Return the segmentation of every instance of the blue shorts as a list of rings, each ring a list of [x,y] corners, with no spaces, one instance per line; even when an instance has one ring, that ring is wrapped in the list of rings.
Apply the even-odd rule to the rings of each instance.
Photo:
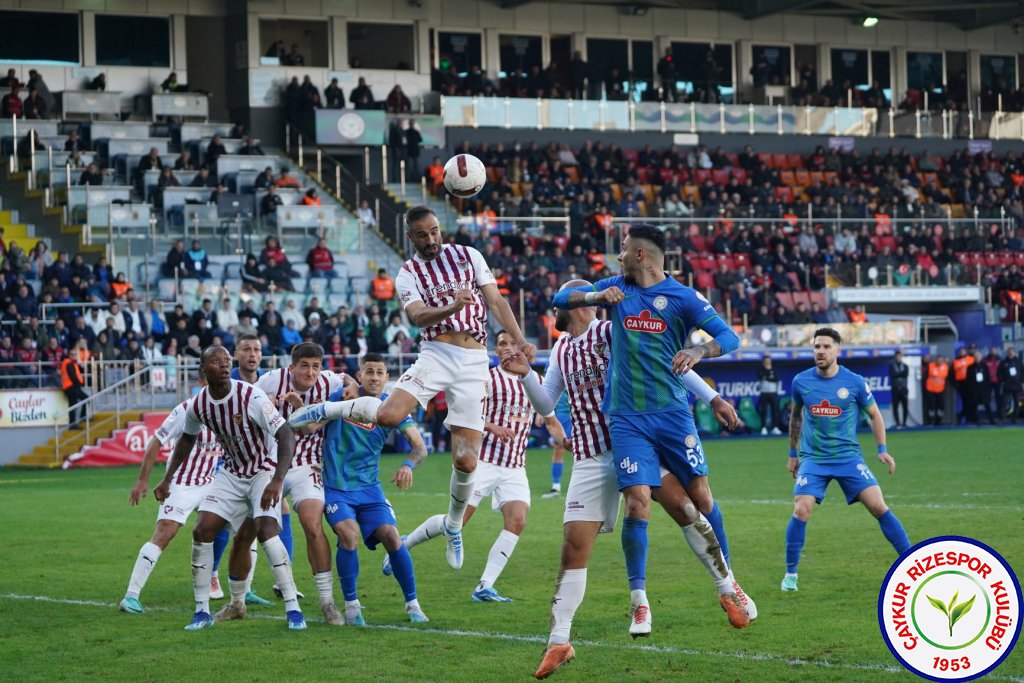
[[[556,410],[555,415],[556,418],[562,426],[567,439],[571,439],[572,435],[572,429],[571,414],[568,412],[564,412]]]
[[[822,463],[806,458],[802,458],[799,467],[794,488],[794,495],[813,495],[819,505],[824,499],[827,486],[833,480],[837,480],[846,497],[848,505],[856,502],[860,493],[867,488],[878,485],[876,478],[862,459],[851,460],[834,463]]]
[[[373,533],[382,525],[398,526],[393,512],[380,484],[355,491],[344,491],[325,487],[325,516],[332,529],[340,522],[347,520],[357,520],[365,545],[372,550],[380,543]]]
[[[694,477],[707,476],[708,468],[692,415],[687,409],[667,412],[637,415],[610,415],[610,432],[619,490],[636,485],[646,485],[653,488],[661,487],[661,466],[678,478],[685,487]]]

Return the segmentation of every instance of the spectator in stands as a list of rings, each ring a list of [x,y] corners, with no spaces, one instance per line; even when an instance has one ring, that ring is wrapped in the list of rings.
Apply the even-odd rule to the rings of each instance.
[[[59,388],[60,380],[59,371],[61,364],[67,353],[65,349],[61,347],[57,338],[49,336],[46,346],[41,349],[40,358],[42,362],[52,368],[53,372],[49,381],[56,384]]]
[[[180,182],[173,173],[171,167],[166,166],[161,169],[157,184],[158,190],[154,197],[154,204],[157,209],[163,209],[163,190],[166,188],[180,187]]]
[[[219,328],[232,333],[239,324],[239,316],[232,306],[232,302],[230,297],[225,297],[222,301],[222,307],[216,311],[216,318]]]
[[[243,138],[243,146],[238,150],[237,154],[242,155],[256,155],[261,156],[266,155],[262,149],[257,143],[254,137],[250,135],[248,135]]]
[[[389,345],[394,342],[396,335],[403,332],[408,338],[408,330],[402,322],[402,314],[398,311],[394,311],[389,318],[389,323],[385,331],[385,337]]]
[[[396,84],[389,93],[386,99],[386,111],[389,113],[407,113],[411,111],[411,103],[409,99],[402,90],[400,84]]]
[[[318,315],[321,321],[328,320],[325,311],[319,306],[319,298],[315,296],[312,296],[303,310],[303,316],[308,320],[314,313]]]
[[[54,261],[53,255],[45,241],[39,240],[29,255],[30,269],[32,276],[36,279],[40,279],[47,270],[53,265]]]
[[[315,247],[311,248],[307,254],[306,261],[310,269],[309,273],[311,277],[318,277],[333,278],[337,277],[337,273],[334,267],[334,257],[327,245],[326,239],[320,238]]]
[[[209,144],[206,151],[206,166],[210,168],[216,168],[217,159],[221,156],[228,153],[220,135],[214,135]]]
[[[300,201],[300,204],[308,206],[318,206],[322,205],[322,201],[317,195],[316,188],[310,188],[305,193]]]
[[[19,284],[15,296],[11,297],[11,302],[15,305],[17,312],[20,316],[26,317],[33,316],[38,314],[38,300],[27,283]]]
[[[188,87],[184,84],[178,83],[178,77],[176,72],[171,72],[167,78],[161,83],[161,90],[166,93],[172,92],[187,91]]]
[[[370,322],[366,329],[366,336],[367,352],[388,353],[388,343],[385,332],[386,330],[386,324],[378,312],[373,312],[370,316]]]
[[[153,170],[162,170],[164,165],[160,157],[159,149],[156,147],[152,147],[147,155],[142,157],[137,165],[135,173],[136,187],[142,195],[142,184],[144,181],[144,175],[146,171]]]
[[[198,171],[189,184],[189,187],[196,188],[215,188],[218,184],[216,178],[212,175],[211,175],[207,166],[203,166]]]
[[[146,338],[149,334],[149,330],[147,318],[144,311],[142,311],[137,300],[134,295],[130,295],[126,306],[122,312],[123,323],[126,332],[133,332],[138,338]]]
[[[200,336],[193,334],[188,336],[186,344],[182,352],[183,357],[199,360],[202,355],[202,350]]]
[[[393,118],[388,126],[387,147],[389,162],[389,177],[392,182],[397,182],[400,178],[402,162],[406,159],[407,149],[407,144],[406,131],[402,124],[402,120],[398,118]]]
[[[377,220],[373,210],[370,206],[368,200],[362,199],[359,207],[357,210],[357,217],[363,223],[372,227],[377,227]]]
[[[279,39],[269,47],[264,56],[278,59],[280,65],[287,65],[287,59],[288,53],[284,40]]]
[[[282,328],[280,324],[280,317],[275,315],[268,318],[259,325],[258,329],[261,336],[266,338],[267,342],[267,348],[273,353],[280,353],[282,346]]]
[[[49,111],[45,102],[35,87],[29,87],[28,96],[22,104],[23,112],[26,119],[47,119]]]
[[[304,66],[305,64],[303,55],[299,51],[299,45],[296,43],[292,43],[291,50],[284,58],[283,63],[292,66]]]
[[[294,345],[302,342],[302,336],[300,332],[297,328],[294,320],[288,320],[285,325],[281,330],[281,345],[282,349],[285,353],[289,353]]]
[[[284,310],[279,313],[284,326],[290,322],[294,323],[295,330],[300,330],[306,326],[307,322],[306,318],[298,308],[295,298],[288,298],[285,303]]]
[[[273,172],[273,167],[267,166],[256,178],[254,182],[254,187],[257,189],[262,189],[271,187],[274,181]]]
[[[188,276],[204,280],[212,277],[209,271],[209,259],[205,249],[203,249],[199,240],[193,240],[190,249],[185,255],[184,263]]]
[[[657,74],[659,78],[663,95],[662,99],[672,102],[676,101],[677,85],[677,72],[675,64],[673,60],[672,48],[666,48],[663,56],[659,61],[657,65]]]
[[[413,119],[407,119],[407,127],[405,133],[406,144],[407,172],[407,179],[411,182],[418,183],[421,175],[420,164],[421,147],[423,142],[423,138]]]
[[[113,298],[118,299],[124,299],[132,290],[132,284],[127,280],[126,275],[122,270],[116,274],[114,281],[111,284],[111,293]]]
[[[86,89],[89,90],[106,91],[106,77],[105,73],[100,73],[87,84]]]
[[[156,346],[156,340],[152,336],[146,338],[141,349],[142,360],[149,364],[158,364],[164,362],[164,357],[162,352],[159,347]]]
[[[274,182],[274,186],[278,188],[286,188],[301,189],[301,184],[295,177],[290,174],[290,169],[287,167],[282,167],[280,175]]]
[[[87,349],[95,342],[95,333],[87,323],[86,316],[80,315],[75,318],[72,329],[69,332],[68,337],[72,347],[77,344],[79,340],[84,340]]]
[[[162,341],[165,337],[168,331],[168,325],[163,313],[161,303],[156,299],[151,299],[147,319],[150,335],[158,341]]]
[[[22,101],[19,95],[20,88],[18,85],[14,85],[10,88],[10,92],[0,100],[0,114],[4,118],[11,118],[12,116],[23,117]]]
[[[255,325],[253,319],[248,312],[243,311],[238,314],[237,337],[246,334],[258,335],[258,329]]]
[[[103,184],[104,175],[103,174],[95,162],[89,164],[80,176],[78,184],[81,186],[99,186]]]
[[[120,354],[118,349],[113,342],[107,330],[102,330],[96,336],[96,340],[91,350],[92,357],[101,361],[110,361],[117,360]]]
[[[16,69],[12,68],[9,68],[6,76],[0,79],[0,88],[11,88],[15,86],[20,86],[22,85],[18,79]]]
[[[250,291],[258,292],[262,293],[268,291],[270,282],[266,279],[262,266],[257,261],[256,256],[252,254],[248,254],[243,268],[241,274],[244,286]]]
[[[375,108],[375,102],[372,91],[365,81],[365,77],[359,77],[357,85],[351,92],[349,96],[349,101],[355,109],[371,109]]]
[[[43,277],[48,280],[55,279],[60,287],[67,287],[71,281],[71,268],[68,262],[68,256],[66,251],[58,253],[55,261],[45,271]]]
[[[177,171],[196,171],[196,166],[194,160],[192,159],[190,151],[187,149],[182,149],[172,168]]]
[[[270,282],[272,287],[288,291],[295,291],[290,277],[298,276],[287,262],[281,263],[273,256],[267,257],[267,263],[265,271],[265,277]]]
[[[81,140],[77,129],[74,129],[69,132],[68,137],[63,146],[64,151],[75,153],[82,152],[85,148]]]
[[[161,272],[164,277],[174,277],[176,272],[179,277],[184,277],[187,270],[185,263],[187,256],[185,250],[185,244],[184,240],[177,240],[169,251],[164,263],[161,266]]]
[[[30,69],[29,74],[28,86],[31,93],[34,90],[38,92],[38,96],[42,101],[47,112],[55,112],[55,101],[53,96],[42,77],[36,69]],[[44,116],[39,118],[46,118]]]
[[[343,91],[339,86],[337,78],[332,78],[330,84],[325,88],[324,95],[325,102],[328,109],[341,109],[345,108],[345,99]]]
[[[277,207],[284,205],[283,199],[277,193],[277,189],[276,185],[270,185],[267,189],[267,194],[263,196],[260,202],[260,215],[265,219],[269,219],[271,223],[276,222],[276,213]]]
[[[393,280],[384,268],[379,268],[376,277],[371,281],[370,290],[371,298],[379,304],[382,309],[386,309],[395,298],[395,285]]]

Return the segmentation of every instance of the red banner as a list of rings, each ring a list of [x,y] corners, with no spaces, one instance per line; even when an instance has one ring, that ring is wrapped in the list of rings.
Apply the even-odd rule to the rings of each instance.
[[[109,437],[102,438],[94,445],[84,447],[80,452],[69,457],[63,464],[64,470],[76,467],[94,467],[136,465],[141,462],[150,439],[163,422],[168,413],[148,413],[143,416],[143,420],[130,422],[127,427],[118,429]],[[157,460],[163,463],[171,456],[174,442],[163,445]]]

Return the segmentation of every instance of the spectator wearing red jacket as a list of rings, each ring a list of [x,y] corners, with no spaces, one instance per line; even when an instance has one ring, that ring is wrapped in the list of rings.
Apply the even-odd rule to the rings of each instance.
[[[333,255],[327,246],[326,239],[320,238],[314,248],[311,248],[307,254],[306,261],[310,269],[309,273],[311,278],[316,277],[334,278],[338,276],[334,266],[334,259]]]

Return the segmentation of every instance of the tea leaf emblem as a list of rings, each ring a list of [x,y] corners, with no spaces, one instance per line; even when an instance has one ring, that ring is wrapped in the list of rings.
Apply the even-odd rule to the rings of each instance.
[[[926,596],[931,605],[942,612],[947,616],[948,628],[950,637],[952,637],[953,626],[970,611],[974,604],[977,596],[972,596],[970,599],[958,604],[957,601],[959,594],[957,590],[947,604],[940,600],[927,595]]]

